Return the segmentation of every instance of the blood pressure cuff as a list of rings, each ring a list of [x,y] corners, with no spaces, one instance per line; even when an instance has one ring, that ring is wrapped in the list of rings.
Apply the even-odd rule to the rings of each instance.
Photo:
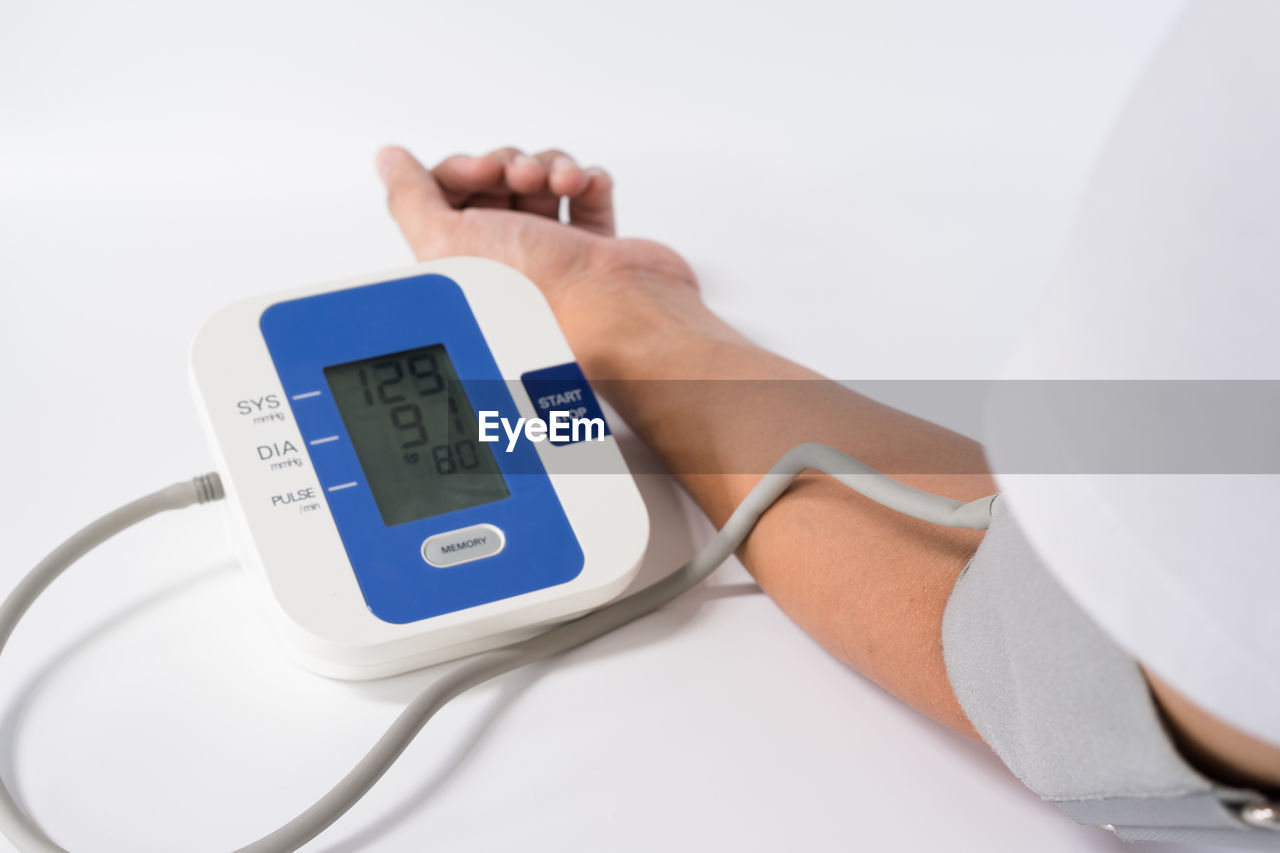
[[[1022,782],[1080,823],[1103,826],[1126,840],[1191,842],[1280,851],[1280,823],[1268,827],[1267,799],[1257,792],[1219,785],[1200,774],[1183,759],[1169,737],[1137,663],[1106,636],[1053,578],[1019,529],[1003,499],[994,502],[992,523],[979,550],[961,575],[947,605],[942,629],[947,673],[960,704],[977,731]]]

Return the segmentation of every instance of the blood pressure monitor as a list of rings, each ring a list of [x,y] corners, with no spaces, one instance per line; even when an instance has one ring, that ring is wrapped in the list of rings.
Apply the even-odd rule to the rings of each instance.
[[[265,582],[291,649],[308,668],[337,678],[368,678],[389,675],[518,640],[616,597],[633,579],[648,541],[648,515],[614,437],[543,296],[529,280],[501,263],[454,257],[388,275],[240,302],[215,315],[199,332],[190,355],[193,386],[227,495],[234,535],[253,574]],[[507,434],[488,425],[543,422],[564,417],[588,424],[543,441]]]
[[[986,529],[996,495],[965,502],[918,491],[826,445],[806,443],[789,450],[748,493],[714,537],[682,567],[630,595],[620,595],[637,571],[648,540],[647,511],[603,414],[539,290],[519,273],[498,263],[454,257],[386,275],[241,302],[213,316],[197,335],[191,353],[191,379],[219,470],[169,485],[123,505],[76,532],[36,565],[0,604],[0,650],[41,592],[84,554],[131,526],[166,511],[223,500],[246,564],[265,585],[290,647],[303,664],[324,675],[353,679],[385,676],[504,645],[503,652],[469,659],[423,689],[341,782],[293,820],[241,850],[294,851],[307,844],[368,792],[437,710],[460,692],[520,666],[578,647],[651,612],[701,583],[744,542],[758,518],[808,468],[823,472],[885,507],[952,528]],[[0,778],[0,831],[24,851],[63,850],[21,810]]]

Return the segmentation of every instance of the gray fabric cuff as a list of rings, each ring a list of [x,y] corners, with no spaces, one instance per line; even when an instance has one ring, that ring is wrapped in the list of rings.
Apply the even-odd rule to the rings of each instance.
[[[1266,801],[1257,792],[1216,785],[1189,766],[1169,739],[1138,664],[1105,635],[1054,580],[1019,529],[1002,499],[993,505],[993,521],[981,546],[958,580],[943,618],[943,647],[947,673],[960,704],[980,735],[1024,784],[1081,823],[1108,826],[1123,839],[1211,843],[1266,850],[1280,850],[1280,830],[1251,826],[1241,818],[1241,808]]]

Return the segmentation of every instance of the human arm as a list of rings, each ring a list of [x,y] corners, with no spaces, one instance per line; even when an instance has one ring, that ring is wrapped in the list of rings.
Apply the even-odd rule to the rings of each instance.
[[[612,217],[603,218],[610,187],[602,172],[551,168],[560,154],[541,155],[542,175],[508,149],[483,158],[450,158],[430,173],[398,149],[384,163],[392,211],[420,260],[458,253],[488,256],[519,268],[542,287],[588,377],[682,483],[715,524],[720,525],[765,470],[790,447],[806,441],[826,442],[882,470],[919,473],[897,475],[913,486],[965,500],[991,493],[994,486],[985,474],[935,472],[984,470],[980,448],[968,439],[855,394],[748,341],[709,311],[700,299],[693,273],[673,252],[657,244],[611,238]],[[825,477],[808,475],[764,516],[740,555],[748,568],[784,611],[826,649],[891,692],[954,729],[973,734],[947,683],[940,645],[941,615],[953,582],[981,538],[977,532],[940,529],[884,509]],[[548,178],[564,196],[576,190],[586,225],[576,227],[523,211],[470,204],[498,205],[502,188],[518,188],[508,202],[552,209],[540,195]],[[705,394],[718,381],[751,393]],[[762,419],[761,411],[787,411],[786,418]]]
[[[582,170],[556,151],[525,159],[509,148],[481,158],[455,157],[428,171],[400,149],[388,149],[379,159],[393,214],[420,260],[462,253],[495,258],[521,270],[543,289],[587,375],[675,474],[716,524],[720,524],[768,465],[794,444],[811,440],[830,444],[917,487],[960,499],[973,499],[995,490],[976,442],[827,383],[819,376],[752,344],[709,311],[699,298],[695,274],[676,253],[654,242],[615,238],[610,179],[600,170]],[[822,476],[806,477],[767,513],[740,554],[745,564],[784,611],[830,652],[913,706],[959,732],[975,736],[948,683],[940,649],[941,617],[955,580],[977,545],[981,534],[935,528],[880,508]],[[1275,784],[1278,773],[1260,743],[1230,729],[1225,734],[1187,708],[1170,689],[1151,680],[1176,733],[1209,762],[1250,779]],[[752,381],[752,396],[716,395],[692,405],[679,393],[700,381]],[[555,219],[560,196],[569,197],[569,223]],[[784,410],[789,417],[762,419],[759,412]],[[1223,737],[1246,737],[1232,746]]]

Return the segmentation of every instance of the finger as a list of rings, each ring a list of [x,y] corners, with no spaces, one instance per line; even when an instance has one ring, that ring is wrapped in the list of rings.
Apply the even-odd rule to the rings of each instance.
[[[575,196],[584,191],[589,181],[585,173],[568,154],[556,149],[550,149],[537,154],[535,158],[547,175],[545,188],[535,193],[517,196],[515,200],[515,208],[560,221],[561,196]]]
[[[581,168],[571,156],[561,151],[550,150],[536,156],[548,171],[548,188],[551,194],[558,196],[575,197],[585,191],[590,180],[584,169]]]
[[[477,195],[489,193],[502,189],[504,180],[504,165],[494,158],[463,155],[454,155],[445,159],[432,169],[432,173],[453,208],[468,207],[468,201]]]
[[[507,146],[489,152],[477,159],[486,161],[483,169],[497,169],[498,179],[490,187],[475,193],[462,202],[463,207],[499,207],[504,210],[511,210],[513,206],[512,201],[513,192],[507,184],[507,164],[525,154],[521,150],[511,146]]]
[[[484,159],[497,164],[501,173],[499,181],[488,190],[476,194],[467,201],[467,206],[509,209],[514,208],[513,199],[514,191],[508,181],[508,168],[516,159],[526,157],[520,149],[509,146],[494,150],[484,155]]]
[[[547,178],[547,171],[536,158],[520,153],[511,159],[506,165],[506,182],[514,195],[531,195],[545,191]]]
[[[578,195],[569,199],[569,222],[573,225],[608,236],[614,236],[616,232],[615,217],[612,195],[613,191],[613,181],[608,173],[596,166],[584,171],[589,180],[586,188]]]
[[[552,188],[553,178],[563,185],[563,173],[566,163],[576,171],[576,165],[568,156],[557,150],[546,150],[530,158],[519,161],[519,165],[526,171],[527,175],[518,187],[529,190],[515,196],[512,204],[515,209],[547,217],[558,221],[560,213],[560,194]],[[538,171],[535,175],[527,160],[537,163]],[[511,169],[517,165],[513,162]]]
[[[484,155],[485,158],[491,159],[505,166],[508,163],[517,157],[523,156],[523,152],[519,148],[512,146],[506,146],[494,150]]]
[[[440,233],[452,217],[453,212],[443,192],[431,174],[406,150],[392,145],[380,150],[376,160],[377,171],[386,186],[388,207],[409,244],[420,259],[430,255]]]

